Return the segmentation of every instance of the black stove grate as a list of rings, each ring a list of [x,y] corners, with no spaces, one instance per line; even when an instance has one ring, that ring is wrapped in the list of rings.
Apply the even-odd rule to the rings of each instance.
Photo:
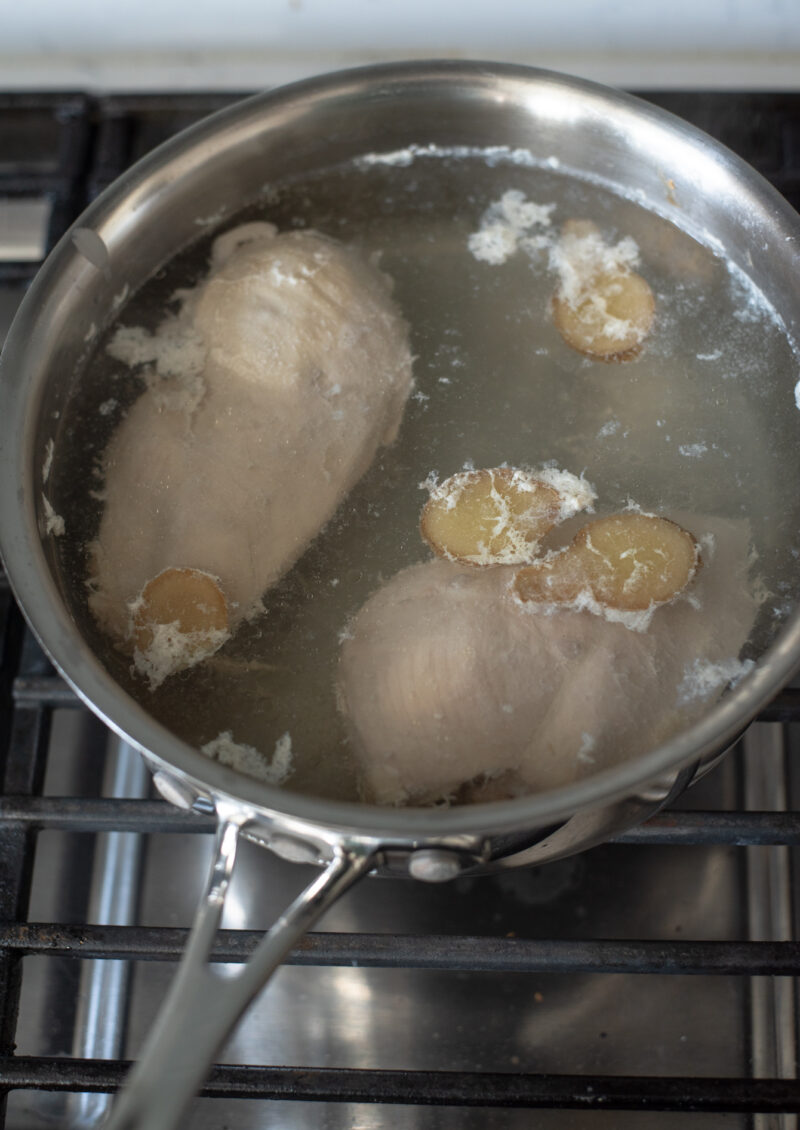
[[[86,832],[213,833],[213,819],[177,810],[161,800],[40,797],[51,710],[55,702],[81,708],[77,698],[54,676],[41,674],[49,665],[26,631],[17,652],[19,672],[3,705],[13,718],[4,758],[3,796],[0,800],[0,1082],[1,1090],[106,1091],[118,1088],[129,1065],[121,1060],[98,1061],[13,1055],[20,961],[26,955],[161,961],[178,961],[189,931],[170,927],[66,925],[26,922],[26,901],[36,833],[48,829]],[[468,1072],[307,1069],[263,1066],[218,1066],[202,1092],[203,1096],[464,1106],[748,1113],[800,1112],[800,1083],[784,1079],[679,1078]],[[386,967],[476,972],[795,976],[800,972],[800,942],[701,941],[551,940],[457,936],[315,933],[304,939],[286,959],[292,965]],[[648,844],[800,845],[800,813],[667,811],[621,837],[618,842]],[[252,930],[222,930],[211,960],[236,963],[248,959],[262,935]],[[800,721],[796,695],[785,691],[762,716]],[[6,627],[7,638],[17,633],[18,612],[13,608]]]
[[[210,834],[213,820],[174,809],[162,801],[42,796],[53,710],[84,707],[54,672],[25,625],[0,572],[0,1073],[0,1094],[14,1090],[101,1091],[117,1089],[128,1067],[124,1061],[14,1055],[23,957],[29,955],[175,962],[185,943],[187,930],[170,927],[67,925],[26,921],[37,835],[45,830]],[[202,1093],[209,1096],[460,1106],[739,1113],[800,1112],[800,1085],[794,1079],[719,1078],[380,1070],[255,1066],[217,1066]],[[50,202],[48,248],[89,201],[138,157],[171,134],[240,96],[232,94],[93,98],[70,94],[57,96],[0,95],[0,123],[14,127],[0,157],[0,198],[37,197]],[[289,964],[530,973],[568,972],[761,976],[796,976],[800,971],[800,943],[793,941],[669,941],[533,939],[458,936],[314,933],[300,943],[288,958]],[[646,95],[720,138],[768,176],[794,206],[800,208],[800,94],[681,93]],[[620,839],[629,844],[764,846],[800,846],[800,813],[734,811],[663,813]],[[212,959],[227,962],[245,961],[261,936],[256,932],[225,930],[219,935]],[[775,724],[800,722],[800,690],[787,689],[762,713],[761,720]],[[37,269],[35,263],[0,263],[0,283],[25,284]]]

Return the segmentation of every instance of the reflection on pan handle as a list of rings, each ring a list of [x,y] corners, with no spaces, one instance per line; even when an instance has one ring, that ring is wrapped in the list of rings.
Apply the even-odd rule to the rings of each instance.
[[[241,831],[241,817],[220,815],[215,854],[204,895],[183,958],[141,1058],[133,1068],[106,1124],[106,1130],[173,1130],[201,1085],[220,1048],[244,1011],[298,939],[335,900],[374,865],[374,854],[360,846],[337,847],[330,865],[297,898],[263,938],[248,962],[233,976],[222,977],[209,958],[218,931]]]

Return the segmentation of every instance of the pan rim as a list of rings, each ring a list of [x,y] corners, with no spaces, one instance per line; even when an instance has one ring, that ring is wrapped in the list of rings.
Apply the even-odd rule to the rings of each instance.
[[[448,808],[392,808],[311,797],[249,779],[211,760],[171,733],[115,683],[74,626],[51,575],[38,529],[34,491],[24,489],[30,477],[30,458],[22,438],[33,434],[25,396],[26,374],[36,367],[37,348],[26,349],[26,343],[35,341],[39,311],[56,299],[68,265],[77,254],[70,240],[75,226],[98,226],[140,190],[154,172],[162,169],[165,159],[176,161],[198,152],[226,127],[251,128],[268,110],[369,89],[374,97],[385,97],[409,84],[459,80],[467,84],[503,77],[580,91],[606,105],[625,108],[661,126],[701,140],[704,149],[722,159],[773,212],[777,225],[785,225],[793,239],[800,239],[800,219],[764,179],[727,149],[679,119],[636,98],[597,84],[534,68],[508,64],[433,60],[387,64],[332,73],[255,95],[222,110],[162,144],[126,172],[92,204],[54,249],[32,286],[12,327],[0,365],[0,416],[11,425],[11,440],[0,454],[0,533],[10,584],[37,637],[69,685],[114,730],[139,749],[218,794],[228,795],[260,811],[373,838],[426,840],[461,834],[475,835],[535,828],[628,796],[666,771],[674,770],[727,746],[800,666],[800,610],[793,613],[754,671],[692,726],[658,748],[573,784],[513,800]]]

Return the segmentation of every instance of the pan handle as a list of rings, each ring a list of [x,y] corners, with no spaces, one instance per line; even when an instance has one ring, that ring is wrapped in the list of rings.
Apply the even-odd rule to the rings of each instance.
[[[244,1011],[298,939],[333,902],[374,865],[374,850],[361,845],[337,846],[331,863],[296,899],[262,939],[249,961],[232,977],[223,978],[209,958],[219,926],[241,834],[241,819],[220,815],[215,854],[202,902],[196,916],[184,955],[142,1055],[132,1069],[106,1124],[106,1130],[173,1130],[202,1083],[221,1046]]]

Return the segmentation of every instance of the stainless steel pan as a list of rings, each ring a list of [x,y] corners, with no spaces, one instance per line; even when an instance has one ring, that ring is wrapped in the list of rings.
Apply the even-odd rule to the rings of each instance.
[[[3,552],[12,585],[34,630],[63,675],[99,716],[142,751],[162,795],[179,806],[218,815],[216,857],[183,964],[149,1046],[112,1118],[113,1127],[173,1127],[228,1032],[299,935],[353,882],[376,868],[437,883],[468,871],[542,862],[584,849],[625,829],[654,811],[724,750],[796,669],[800,655],[800,617],[789,614],[753,671],[696,724],[659,748],[566,787],[521,799],[445,810],[391,809],[317,799],[261,784],[208,759],[158,723],[117,685],[84,636],[76,610],[76,587],[56,557],[42,511],[42,464],[53,418],[66,411],[87,360],[87,338],[114,319],[120,295],[134,292],[197,233],[196,217],[234,213],[256,198],[265,181],[309,173],[375,151],[389,152],[413,145],[525,148],[595,178],[726,251],[756,281],[783,319],[790,339],[800,338],[800,220],[761,178],[726,150],[684,123],[625,95],[553,74],[510,66],[438,62],[373,68],[325,77],[250,99],[189,130],[140,162],[95,202],[51,254],[20,310],[2,357],[0,513]],[[242,834],[290,859],[323,865],[319,878],[278,921],[238,977],[220,980],[208,960]],[[795,411],[789,386],[784,411]],[[785,470],[797,482],[797,460]]]

